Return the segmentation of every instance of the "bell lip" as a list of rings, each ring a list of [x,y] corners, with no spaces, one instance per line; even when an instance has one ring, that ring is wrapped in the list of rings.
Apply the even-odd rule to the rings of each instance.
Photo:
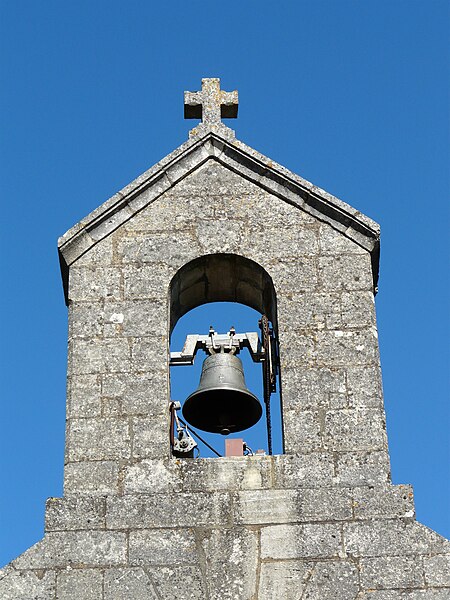
[[[245,393],[241,388],[231,387],[227,387],[226,390],[239,393],[251,398],[254,401],[255,409],[257,405],[258,419],[251,424],[244,427],[240,427],[232,428],[228,434],[232,434],[247,430],[256,425],[262,417],[263,413],[263,407],[257,396],[248,390]],[[218,390],[215,386],[210,386],[209,388],[204,388],[200,391],[193,391],[185,400],[182,407],[182,411],[183,417],[189,425],[196,428],[209,433],[221,434],[220,430],[210,428],[206,429],[200,425],[193,422],[185,415],[185,404],[194,396],[200,396],[209,392]]]
[[[257,396],[247,389],[245,391],[241,388],[234,387],[230,386],[229,388],[228,386],[221,389],[229,391],[241,393],[245,395],[253,397],[258,403],[261,408],[261,415],[262,411],[261,403]],[[190,394],[185,400],[183,404],[182,409],[183,409],[186,402],[193,396],[198,395],[212,391],[217,391],[217,386],[209,386],[210,387],[201,388],[200,392],[198,389]]]

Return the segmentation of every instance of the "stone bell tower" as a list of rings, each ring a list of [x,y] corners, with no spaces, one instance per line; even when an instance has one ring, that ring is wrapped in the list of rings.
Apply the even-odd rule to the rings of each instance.
[[[378,274],[379,226],[356,210],[243,144],[220,119],[237,117],[237,92],[222,92],[218,79],[203,79],[201,92],[185,94],[185,117],[202,119],[190,133],[189,140],[82,220],[59,240],[64,288],[69,312],[67,423],[63,498],[48,499],[45,537],[6,567],[0,575],[1,599],[77,600],[156,599],[171,597],[189,600],[332,600],[442,600],[450,598],[450,543],[415,521],[412,489],[407,485],[391,485],[379,362],[374,297]],[[172,457],[169,439],[169,337],[179,318],[197,306],[214,300],[246,303],[271,319],[278,341],[285,454],[280,455],[193,459]]]

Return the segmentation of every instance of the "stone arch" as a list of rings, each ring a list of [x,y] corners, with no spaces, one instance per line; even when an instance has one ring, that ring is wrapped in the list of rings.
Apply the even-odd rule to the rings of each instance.
[[[191,310],[203,304],[214,302],[237,302],[253,308],[262,314],[266,314],[276,330],[277,326],[276,303],[276,293],[272,279],[265,269],[257,263],[240,255],[220,253],[201,256],[183,265],[171,280],[169,291],[170,297],[170,334],[181,317]]]

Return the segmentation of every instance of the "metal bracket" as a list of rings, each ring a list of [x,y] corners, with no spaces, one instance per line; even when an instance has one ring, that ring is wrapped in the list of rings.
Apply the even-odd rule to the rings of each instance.
[[[170,357],[170,366],[187,365],[193,365],[196,353],[199,349],[203,350],[208,354],[214,354],[218,352],[229,352],[237,355],[243,348],[247,347],[254,362],[262,362],[264,359],[265,351],[261,343],[257,332],[237,333],[232,326],[227,334],[219,334],[211,327],[208,335],[191,334],[187,336],[182,352],[171,352]]]

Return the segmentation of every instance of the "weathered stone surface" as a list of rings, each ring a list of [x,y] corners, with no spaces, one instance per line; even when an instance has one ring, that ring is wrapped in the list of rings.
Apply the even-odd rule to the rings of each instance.
[[[105,527],[105,523],[106,503],[105,498],[81,496],[75,497],[66,496],[65,498],[48,498],[46,505],[46,516],[45,527],[46,531],[69,530],[94,529],[101,529]]]
[[[67,569],[58,573],[57,580],[57,600],[97,600],[103,596],[103,574],[101,570],[97,569]]]
[[[68,384],[67,411],[68,417],[96,417],[101,415],[101,383],[99,375],[85,375],[73,376],[68,378]]]
[[[182,481],[179,470],[174,460],[166,459],[165,461],[159,460],[141,460],[124,468],[123,483],[124,494],[143,493],[152,493],[180,491],[182,486]]]
[[[65,494],[71,494],[82,493],[96,495],[114,494],[118,493],[119,477],[119,466],[117,462],[111,461],[84,461],[76,463],[70,463],[65,465],[64,489]]]
[[[378,557],[361,559],[361,584],[365,589],[406,588],[423,587],[425,583],[424,580],[422,564],[422,557],[418,556],[388,556],[384,557]]]
[[[132,599],[159,600],[159,596],[155,592],[152,582],[146,571],[139,567],[135,568],[126,567],[128,568],[116,568],[106,570],[104,582],[104,600],[119,600]]]
[[[229,529],[213,530],[205,534],[202,544],[206,561],[207,583],[210,600],[233,600],[237,598],[253,598],[256,590],[256,576],[258,560],[257,539],[256,532],[241,528],[236,527]]]
[[[448,600],[449,596],[449,589],[430,589],[414,590],[370,590],[365,592],[358,596],[358,600],[362,599],[363,600]]]
[[[4,600],[52,600],[55,598],[56,583],[56,572],[50,570],[30,571],[16,570],[9,565],[0,571],[0,597]]]
[[[160,530],[150,529],[146,530],[132,531],[129,537],[129,563],[132,565],[142,566],[149,565],[158,565],[167,566],[185,564],[197,564],[199,559],[194,535],[192,531],[183,529],[168,529]]]
[[[183,490],[202,490],[206,491],[252,489],[259,489],[271,486],[272,474],[271,458],[267,457],[258,457],[237,457],[199,460],[195,461],[180,461],[180,467],[183,478]]]
[[[141,459],[146,458],[159,458],[161,452],[161,448],[167,448],[167,454],[171,451],[168,447],[168,437],[167,433],[168,427],[168,415],[159,415],[150,417],[134,417],[131,423],[133,438],[133,450],[132,452],[133,458]]]
[[[310,576],[305,585],[304,598],[311,600],[331,600],[335,599],[350,600],[356,598],[358,593],[359,585],[358,571],[356,565],[349,562],[339,561],[328,561],[326,562],[317,562],[310,565]]]
[[[333,480],[334,472],[334,462],[333,457],[330,453],[322,452],[308,453],[310,454],[282,455],[273,457],[274,473],[274,487],[281,488],[316,487],[326,486],[330,485]]]
[[[246,491],[238,493],[234,501],[235,518],[237,523],[248,525],[259,525],[281,523],[293,523],[309,521],[330,521],[347,520],[352,518],[352,500],[349,490],[339,489],[306,489],[299,490],[264,490]]]
[[[279,559],[337,557],[342,551],[340,526],[333,524],[325,524],[285,525],[278,525],[263,527],[261,531],[261,559]]]
[[[348,523],[344,524],[344,541],[347,554],[351,556],[362,556],[369,557],[376,556],[409,555],[433,553],[444,553],[450,551],[450,543],[424,526],[417,523],[405,522],[401,520],[391,520],[387,522],[382,520]]]
[[[286,561],[272,562],[261,562],[258,600],[284,600],[288,598],[301,598],[305,590],[306,584],[311,575],[311,571],[312,567],[311,563],[291,560]]]
[[[70,355],[70,359],[69,366],[71,373],[80,374],[118,372],[129,372],[131,364],[129,342],[125,339],[117,339],[113,338],[105,339],[89,338],[91,339],[75,339],[69,349]]]
[[[336,454],[336,482],[346,486],[373,485],[388,483],[390,480],[390,465],[387,450],[381,451],[368,451],[364,452],[352,450]]]
[[[155,588],[159,594],[158,598],[171,598],[175,593],[177,600],[203,600],[207,597],[202,575],[200,568],[197,566],[166,566],[156,568],[150,567],[146,568],[146,572],[151,579]]]
[[[39,569],[72,566],[93,566],[122,564],[126,563],[126,537],[124,533],[118,532],[96,531],[60,531],[47,533],[44,538],[11,563],[17,569]]]
[[[149,397],[149,389],[157,389],[161,390],[168,386],[167,374],[162,370],[158,372],[156,370],[150,373],[138,373],[126,374],[122,373],[106,374],[102,376],[102,396],[103,400],[116,400],[120,406],[120,413],[124,415],[147,415],[154,411],[154,405]],[[165,407],[159,406],[160,410]]]
[[[106,522],[108,529],[146,529],[164,527],[199,527],[232,526],[231,503],[230,495],[223,493],[200,493],[181,493],[176,495],[176,499],[166,494],[113,497],[107,499]]]
[[[93,460],[109,460],[130,458],[131,454],[131,441],[130,424],[128,420],[124,418],[108,418],[76,419],[71,419],[68,428],[66,453],[68,461]]]
[[[97,300],[101,298],[115,300],[120,300],[122,295],[121,279],[122,275],[121,270],[117,267],[101,267],[79,268],[75,265],[70,271],[69,280],[69,298],[73,301],[82,301]]]
[[[349,451],[380,450],[387,446],[385,432],[384,415],[382,411],[374,409],[350,409],[344,410],[327,411],[325,418],[325,424],[324,443],[327,448],[337,451]]]
[[[450,589],[450,552],[444,555],[426,556],[424,558],[424,568],[427,585],[432,586],[448,586]]]
[[[411,486],[401,485],[382,488],[364,487],[356,488],[353,492],[355,518],[367,519],[378,518],[396,518],[413,519],[415,514],[413,494]]]

